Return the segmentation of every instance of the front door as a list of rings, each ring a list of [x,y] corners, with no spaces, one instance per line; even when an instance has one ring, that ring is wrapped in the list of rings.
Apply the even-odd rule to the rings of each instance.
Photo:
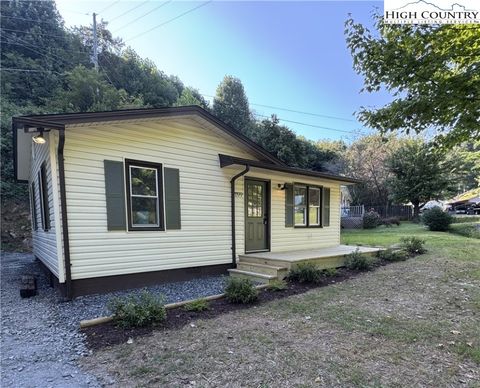
[[[246,252],[261,251],[269,250],[269,182],[260,180],[250,179],[245,179],[245,248]]]

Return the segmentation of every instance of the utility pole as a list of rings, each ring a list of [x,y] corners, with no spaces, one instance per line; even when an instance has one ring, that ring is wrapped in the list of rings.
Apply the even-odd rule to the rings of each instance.
[[[93,54],[92,61],[94,65],[96,71],[98,71],[98,47],[97,36],[96,17],[96,13],[93,13]]]

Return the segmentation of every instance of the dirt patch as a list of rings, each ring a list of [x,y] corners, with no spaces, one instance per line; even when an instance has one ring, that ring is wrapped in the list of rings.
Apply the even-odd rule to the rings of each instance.
[[[155,331],[161,331],[177,329],[193,323],[198,320],[212,319],[224,314],[234,311],[254,308],[274,300],[304,293],[312,289],[323,287],[349,279],[361,273],[343,268],[338,270],[336,275],[331,277],[326,278],[321,282],[315,284],[309,283],[299,283],[289,282],[288,286],[285,290],[271,291],[264,289],[259,291],[258,299],[254,304],[250,305],[235,304],[229,303],[225,298],[214,300],[209,302],[209,309],[198,312],[187,311],[182,307],[167,310],[167,319],[163,325],[155,327],[123,329],[116,326],[112,322],[82,329],[82,332],[86,335],[88,347],[95,350],[114,345],[124,343],[130,338],[134,338],[151,335]],[[379,262],[379,265],[384,265],[384,262]]]

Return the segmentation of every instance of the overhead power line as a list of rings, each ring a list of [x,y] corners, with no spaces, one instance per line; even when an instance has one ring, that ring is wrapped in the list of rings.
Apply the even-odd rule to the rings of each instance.
[[[115,33],[116,33],[121,30],[139,20],[155,11],[171,2],[173,0],[170,0],[163,3],[149,11],[145,13],[131,21],[124,25],[112,32]]]
[[[121,14],[109,20],[110,23],[129,13],[135,10],[148,3],[151,0],[147,0],[140,4],[133,7],[134,8],[129,9]]]
[[[101,14],[112,7],[120,2],[120,0],[116,0],[118,1],[115,1],[108,5],[100,11],[96,13],[98,14]]]
[[[180,18],[204,6],[213,1],[211,0],[208,1],[203,3],[180,14],[166,21],[155,26],[150,29],[139,34],[131,38],[126,40],[126,41],[130,41],[138,38],[154,30],[163,26]]]
[[[356,122],[356,120],[346,118],[337,116],[334,116],[322,114],[303,111],[296,110],[288,108],[285,108],[268,105],[256,103],[253,103],[249,102],[249,105],[264,107],[279,110],[296,113],[313,116],[319,117],[339,120],[351,122]],[[215,98],[215,96],[205,94],[201,93],[202,96],[210,98]]]
[[[279,117],[277,117],[279,121],[287,122],[288,123],[292,123],[305,126],[322,129],[339,132],[355,134],[361,132],[359,131],[354,131],[344,130],[336,128],[322,126],[313,124],[300,122],[291,120],[283,119]],[[254,115],[266,118],[271,118],[271,116],[269,116],[258,114]]]

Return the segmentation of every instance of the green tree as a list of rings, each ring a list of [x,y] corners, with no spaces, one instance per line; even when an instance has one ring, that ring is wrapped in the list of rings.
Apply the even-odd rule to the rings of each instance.
[[[213,101],[212,112],[218,117],[227,124],[247,135],[249,134],[252,122],[252,118],[247,97],[243,85],[239,79],[232,76],[227,75],[219,85],[216,91],[216,95]]]
[[[49,107],[50,111],[65,112],[77,112],[98,111],[119,109],[123,105],[129,103],[128,96],[124,90],[118,90],[107,82],[102,74],[92,69],[88,69],[81,65],[75,68],[66,75],[66,89],[57,91],[57,96],[51,103]]]
[[[480,136],[480,30],[477,25],[385,25],[381,16],[375,15],[375,31],[371,31],[359,23],[355,23],[352,19],[346,21],[346,41],[353,57],[353,68],[364,77],[364,91],[375,92],[385,89],[393,94],[394,100],[379,109],[361,107],[358,117],[365,124],[383,132],[398,131],[421,133],[434,127],[439,133],[435,140],[438,145],[450,148]]]
[[[198,105],[206,109],[208,108],[208,103],[200,93],[195,89],[188,87],[183,89],[181,94],[175,103],[175,106]]]
[[[433,199],[440,199],[455,192],[456,188],[455,171],[455,167],[447,159],[445,153],[432,151],[430,145],[418,140],[408,140],[394,152],[387,161],[387,165],[393,175],[389,179],[393,200],[400,202],[411,202],[414,207],[414,217],[418,217],[421,205]]]

